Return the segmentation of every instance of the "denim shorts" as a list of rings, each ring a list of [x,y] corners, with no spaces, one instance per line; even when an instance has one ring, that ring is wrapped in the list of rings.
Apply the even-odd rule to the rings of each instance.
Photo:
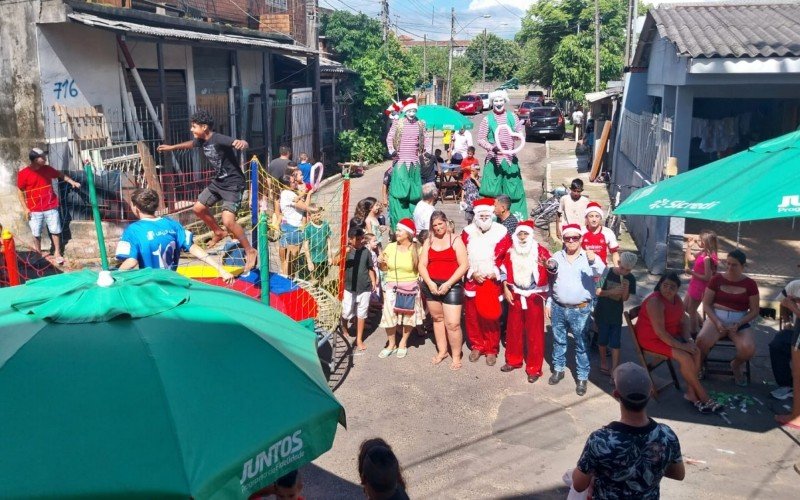
[[[294,246],[298,246],[302,244],[303,238],[303,233],[299,227],[290,225],[290,224],[283,222],[280,225],[281,234],[279,244],[281,247]]]
[[[597,323],[598,331],[598,337],[597,344],[600,346],[606,346],[613,349],[619,349],[621,341],[621,325],[615,324]]]

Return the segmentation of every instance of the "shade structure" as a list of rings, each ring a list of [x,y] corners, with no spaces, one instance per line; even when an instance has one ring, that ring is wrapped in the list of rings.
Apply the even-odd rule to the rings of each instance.
[[[23,286],[0,290],[0,458],[0,482],[3,498],[65,497],[122,498],[189,498],[202,499],[245,498],[285,473],[307,463],[331,448],[338,422],[344,424],[344,411],[327,386],[317,358],[314,334],[278,312],[239,293],[192,281],[169,271],[145,270],[113,274],[115,282],[107,287],[97,286],[97,273],[85,271],[34,280]]]
[[[614,212],[619,215],[642,215],[683,217],[726,222],[739,222],[800,216],[800,130],[761,143],[739,153],[635,191]]]
[[[450,108],[439,105],[423,105],[418,108],[418,118],[425,123],[426,129],[431,130],[458,130],[463,127],[466,129],[472,129],[474,125],[470,120],[460,113]]]

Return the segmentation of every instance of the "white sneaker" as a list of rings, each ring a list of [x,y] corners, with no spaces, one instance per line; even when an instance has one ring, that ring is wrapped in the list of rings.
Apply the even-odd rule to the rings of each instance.
[[[789,387],[780,387],[770,392],[773,398],[780,400],[785,400],[793,397],[793,388]]]

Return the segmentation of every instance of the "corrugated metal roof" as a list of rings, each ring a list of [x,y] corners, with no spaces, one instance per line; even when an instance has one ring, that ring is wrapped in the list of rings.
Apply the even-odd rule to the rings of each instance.
[[[693,58],[732,57],[775,57],[800,56],[800,2],[786,3],[760,3],[751,1],[746,3],[704,4],[662,4],[649,11],[660,34],[675,45],[679,54]]]
[[[337,74],[345,74],[349,73],[354,74],[357,72],[348,68],[336,61],[324,57],[320,57],[320,69],[322,73]],[[286,57],[291,59],[301,64],[306,65],[307,63],[305,57],[297,56],[287,56]]]
[[[614,96],[620,96],[623,92],[623,87],[612,87],[607,89],[596,92],[588,93],[585,94],[585,99],[590,103]]]
[[[102,17],[90,14],[74,12],[68,15],[71,20],[86,25],[102,29],[106,29],[115,31],[159,38],[189,41],[194,41],[276,49],[285,52],[297,54],[315,54],[316,52],[301,45],[282,43],[270,39],[231,34],[212,33],[182,29],[149,26],[137,23]]]

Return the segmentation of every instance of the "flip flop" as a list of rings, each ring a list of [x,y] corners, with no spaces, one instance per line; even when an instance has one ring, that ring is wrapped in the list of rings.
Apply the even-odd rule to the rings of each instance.
[[[393,349],[383,348],[378,355],[379,359],[384,359],[395,353],[398,349]]]
[[[406,357],[408,350],[407,348],[398,348],[396,351],[396,357],[398,358],[402,358]]]
[[[797,430],[800,430],[800,425],[791,423],[792,422],[788,422],[784,424],[781,424],[781,427],[786,428]]]
[[[610,372],[608,368],[606,368],[600,367],[599,369],[600,373],[606,375],[610,375]]]

